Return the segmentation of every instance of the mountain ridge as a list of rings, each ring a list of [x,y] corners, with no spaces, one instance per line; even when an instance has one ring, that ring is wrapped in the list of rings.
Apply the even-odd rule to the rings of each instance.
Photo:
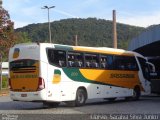
[[[51,22],[52,39],[53,43],[59,44],[63,44],[74,45],[74,40],[73,38],[76,34],[78,37],[78,45],[86,46],[99,47],[99,46],[104,47],[112,47],[112,21],[108,20],[93,18],[81,19],[83,18],[73,18],[69,19],[65,19],[57,21]],[[31,24],[24,27],[15,29],[16,32],[22,32],[26,33],[29,38],[33,42],[49,42],[48,27],[48,23],[39,23],[35,24]],[[129,41],[133,38],[140,34],[141,32],[145,30],[145,28],[136,26],[129,25],[121,23],[117,23],[117,34],[118,44],[118,48],[127,49]]]

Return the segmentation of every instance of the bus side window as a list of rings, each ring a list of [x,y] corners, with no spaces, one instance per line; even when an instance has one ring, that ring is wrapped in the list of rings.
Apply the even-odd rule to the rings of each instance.
[[[105,60],[101,59],[101,68],[105,68],[106,67],[106,63]]]
[[[114,57],[114,69],[119,70],[124,70],[125,68],[124,64],[123,63],[122,56],[116,55]]]
[[[122,70],[126,70],[133,71],[138,70],[138,66],[136,60],[134,56],[115,56],[114,59],[114,65],[115,69]]]
[[[96,61],[92,61],[91,66],[93,68],[98,68],[99,66],[97,62]]]
[[[49,63],[55,65],[59,67],[65,67],[66,65],[66,52],[61,50],[49,49],[47,49],[47,54]]]
[[[112,55],[108,55],[107,58],[107,68],[109,69],[113,69],[114,66],[113,57]]]
[[[68,58],[67,56],[68,60],[68,67],[75,67],[79,68],[83,67],[83,60],[84,62],[83,58],[83,54],[79,52],[68,52]]]
[[[85,67],[88,68],[99,68],[99,56],[96,54],[85,54]]]
[[[73,60],[74,62],[73,58],[74,60],[74,56],[70,55],[68,55],[68,65],[69,67],[73,67],[73,62],[74,64]]]
[[[139,63],[140,63],[140,67],[141,67],[144,78],[147,78],[145,79],[149,80],[149,69],[147,63],[146,65],[146,60],[142,58],[138,57]]]
[[[59,66],[64,67],[65,65],[65,61],[59,60]]]
[[[100,61],[101,67],[101,68],[106,69],[108,69],[108,62],[107,64],[108,60],[107,62],[107,56],[101,55]]]
[[[131,56],[131,57],[126,56],[128,57],[125,57],[126,65],[126,70],[130,70],[135,71],[133,70],[138,70],[138,67],[137,62],[135,58],[136,57]]]
[[[86,67],[90,67],[90,62],[88,61],[85,62]]]

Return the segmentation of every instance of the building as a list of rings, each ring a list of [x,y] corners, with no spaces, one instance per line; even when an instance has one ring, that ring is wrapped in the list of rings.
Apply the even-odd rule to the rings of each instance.
[[[132,50],[137,52],[147,57],[153,57],[151,56],[155,57],[160,56],[160,33],[159,35],[160,31],[160,25],[153,25],[155,26],[151,26],[148,28],[138,36],[132,39],[130,43],[129,42],[129,46],[128,50]]]
[[[160,72],[160,51],[159,53],[160,49],[160,25],[153,25],[148,28],[138,36],[132,39],[130,43],[129,42],[129,46],[128,50],[136,51],[137,52],[143,55],[153,62],[155,64],[156,70]]]
[[[153,25],[149,27],[143,32],[138,36],[134,38],[133,38],[129,44],[128,50],[131,50],[139,53],[148,58],[148,61],[153,63],[155,66],[156,72],[157,74],[158,75],[153,78],[151,82],[152,82],[151,84],[152,88],[152,92],[157,93],[159,93],[160,95],[160,51],[159,53],[160,49],[160,25]]]

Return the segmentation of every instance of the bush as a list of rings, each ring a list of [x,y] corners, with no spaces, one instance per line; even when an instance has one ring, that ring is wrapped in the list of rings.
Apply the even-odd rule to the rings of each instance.
[[[8,88],[8,76],[4,75],[2,77],[2,88]]]

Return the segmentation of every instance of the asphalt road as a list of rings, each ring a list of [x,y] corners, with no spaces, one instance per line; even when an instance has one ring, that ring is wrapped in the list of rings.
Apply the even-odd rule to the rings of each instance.
[[[156,115],[151,118],[160,119],[160,96],[153,95],[149,96],[145,96],[141,97],[139,101],[126,101],[123,99],[119,99],[113,102],[110,102],[102,100],[103,99],[91,100],[87,101],[86,105],[81,107],[70,107],[64,104],[64,103],[60,104],[60,106],[56,108],[44,108],[42,103],[22,102],[13,101],[8,97],[10,96],[4,96],[0,97],[0,120],[12,120],[25,120],[23,119],[30,120],[30,119],[39,120],[43,119],[50,120],[55,120],[60,119],[58,120],[65,119],[94,119],[110,119],[114,120],[119,119],[127,120],[132,118],[133,116],[135,120],[139,120],[141,118],[145,119],[144,116],[147,117],[144,115]],[[115,115],[122,115],[120,116],[113,116]]]

